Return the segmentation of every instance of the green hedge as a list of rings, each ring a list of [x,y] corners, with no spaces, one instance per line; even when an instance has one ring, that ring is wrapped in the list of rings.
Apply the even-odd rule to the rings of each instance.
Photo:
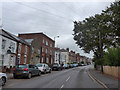
[[[120,48],[110,48],[106,51],[108,52],[105,52],[103,59],[103,61],[104,65],[115,66],[120,66]]]

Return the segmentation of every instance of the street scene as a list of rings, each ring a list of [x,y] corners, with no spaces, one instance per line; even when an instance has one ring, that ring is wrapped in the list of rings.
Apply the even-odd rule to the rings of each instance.
[[[120,19],[120,0],[94,0],[90,1],[84,0],[76,0],[74,1],[70,0],[66,1],[50,0],[52,1],[47,0],[43,1],[39,0],[38,1],[28,0],[24,0],[20,1],[16,0],[10,2],[9,0],[0,1],[0,90],[19,89],[60,89],[58,90],[67,89],[96,89],[119,90],[120,88]]]
[[[50,74],[42,75],[37,77],[33,77],[33,78],[29,80],[30,79],[13,79],[9,80],[4,88],[22,88],[20,87],[25,88],[103,88],[105,87],[101,85],[96,81],[89,76],[89,68],[91,68],[91,66],[85,66],[81,67],[78,67],[70,69],[60,71],[56,71],[56,72],[54,71]],[[86,84],[87,83],[89,84]]]

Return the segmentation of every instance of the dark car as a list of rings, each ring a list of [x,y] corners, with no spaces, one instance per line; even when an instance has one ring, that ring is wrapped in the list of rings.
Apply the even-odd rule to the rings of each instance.
[[[21,76],[26,77],[30,79],[32,76],[36,75],[40,76],[41,75],[41,71],[39,70],[37,66],[29,64],[20,64],[16,66],[14,72],[13,73],[13,77],[16,78],[19,76]]]
[[[58,71],[63,69],[62,65],[58,64],[59,63],[54,63],[52,66],[52,70],[58,70]]]

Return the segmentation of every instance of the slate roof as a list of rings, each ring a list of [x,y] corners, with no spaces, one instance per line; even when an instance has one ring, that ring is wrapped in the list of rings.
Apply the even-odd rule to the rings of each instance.
[[[5,37],[13,40],[24,44],[29,45],[28,41],[27,43],[23,38],[18,37],[15,35],[6,31],[2,29],[0,31],[0,35],[4,36]]]

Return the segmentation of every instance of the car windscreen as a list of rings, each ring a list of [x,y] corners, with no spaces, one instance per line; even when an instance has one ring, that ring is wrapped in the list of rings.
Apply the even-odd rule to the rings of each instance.
[[[53,64],[53,66],[58,66],[58,64]]]
[[[27,68],[27,65],[19,65],[15,66],[18,68]]]
[[[42,64],[36,64],[37,67],[42,67],[44,65]]]

